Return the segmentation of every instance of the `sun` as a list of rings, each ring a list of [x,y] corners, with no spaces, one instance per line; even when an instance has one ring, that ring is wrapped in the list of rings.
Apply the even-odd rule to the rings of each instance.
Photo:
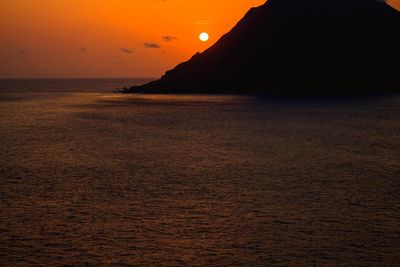
[[[207,42],[209,39],[209,34],[205,32],[202,32],[199,36],[200,41],[205,42]]]

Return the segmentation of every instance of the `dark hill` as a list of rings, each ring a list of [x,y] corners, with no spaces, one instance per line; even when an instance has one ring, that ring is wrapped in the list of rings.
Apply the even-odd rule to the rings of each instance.
[[[270,0],[262,6],[251,9],[234,28],[211,47],[202,53],[198,53],[189,60],[169,71],[159,80],[140,86],[133,87],[124,92],[175,93],[253,93],[276,92],[295,94],[318,94],[374,92],[383,92],[400,90],[400,12],[380,0]]]

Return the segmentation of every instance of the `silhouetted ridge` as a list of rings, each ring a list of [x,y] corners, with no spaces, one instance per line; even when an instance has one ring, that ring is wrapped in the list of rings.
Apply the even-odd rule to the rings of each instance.
[[[252,8],[234,28],[206,51],[196,54],[188,61],[180,64],[172,70],[167,72],[161,79],[142,86],[133,87],[125,92],[176,93],[247,93],[274,92],[304,94],[324,94],[365,91],[379,92],[400,90],[400,76],[395,66],[400,62],[400,13],[381,0],[271,0],[257,8]]]

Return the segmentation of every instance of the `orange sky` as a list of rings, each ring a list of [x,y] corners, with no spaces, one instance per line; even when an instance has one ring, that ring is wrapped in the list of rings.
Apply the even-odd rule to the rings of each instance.
[[[0,77],[152,77],[159,76],[178,63],[191,57],[194,53],[204,50],[223,34],[231,29],[250,7],[263,4],[266,0],[113,0],[0,0]],[[208,43],[201,43],[197,36],[203,31],[209,32],[211,38]],[[400,8],[399,0],[394,0]]]

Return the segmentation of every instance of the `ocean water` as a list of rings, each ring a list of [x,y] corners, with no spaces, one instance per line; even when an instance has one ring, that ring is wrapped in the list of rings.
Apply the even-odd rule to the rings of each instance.
[[[144,80],[115,79],[107,80],[0,80],[0,266],[400,266],[400,96],[339,100],[272,100],[250,96],[166,95],[121,95],[111,93],[114,89],[142,82]]]

